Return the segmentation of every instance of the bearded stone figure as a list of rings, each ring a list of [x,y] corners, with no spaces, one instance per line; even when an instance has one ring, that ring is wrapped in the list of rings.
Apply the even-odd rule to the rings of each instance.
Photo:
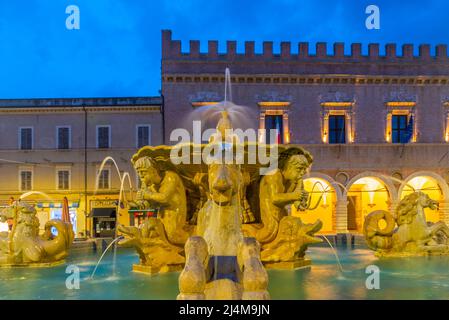
[[[48,266],[63,263],[73,242],[74,234],[71,224],[60,220],[53,219],[48,221],[45,225],[45,230],[43,234],[39,236],[39,221],[36,215],[36,209],[32,206],[16,200],[14,203],[0,213],[0,221],[4,222],[8,219],[12,219],[13,225],[11,232],[4,232],[0,233],[0,265],[12,266],[23,266],[27,265]],[[51,232],[52,228],[56,228],[57,232],[56,236]]]

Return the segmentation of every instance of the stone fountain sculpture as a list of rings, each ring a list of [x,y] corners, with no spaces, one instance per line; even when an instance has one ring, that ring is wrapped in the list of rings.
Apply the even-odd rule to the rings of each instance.
[[[260,247],[254,238],[244,238],[241,228],[241,213],[244,209],[241,204],[239,193],[240,185],[238,181],[242,181],[242,173],[237,164],[224,164],[221,160],[208,165],[208,190],[209,198],[198,214],[198,221],[194,236],[189,239],[186,245],[187,262],[179,280],[180,293],[177,298],[181,300],[214,299],[238,300],[243,299],[270,299],[267,289],[268,283],[268,276],[260,260]]]
[[[382,257],[394,257],[449,254],[449,228],[444,222],[430,223],[426,221],[424,210],[426,208],[434,210],[438,203],[422,192],[418,191],[404,197],[400,202],[396,209],[394,214],[383,210],[379,210],[372,212],[366,216],[364,226],[364,233],[367,244],[371,249],[376,251],[376,255]],[[379,223],[382,219],[386,222],[385,228],[379,228]]]
[[[11,206],[3,210],[0,214],[0,221],[4,222],[8,219],[13,219],[13,227],[11,232],[4,232],[0,233],[0,267],[31,266],[50,266],[64,262],[74,238],[74,234],[71,224],[55,219],[48,221],[45,226],[45,231],[43,235],[39,235],[39,221],[36,215],[36,210],[34,207],[16,200]],[[58,231],[55,237],[50,230],[54,227]]]
[[[312,164],[312,156],[302,148],[294,146],[266,145],[264,150],[269,154],[273,148],[278,148],[279,160],[279,167],[266,175],[260,176],[261,163],[225,164],[219,162],[203,163],[181,162],[175,165],[171,159],[171,154],[175,147],[169,146],[143,147],[133,156],[132,161],[141,181],[141,185],[135,200],[129,203],[129,208],[143,210],[156,209],[158,213],[157,217],[149,217],[142,225],[129,227],[119,226],[118,230],[125,236],[119,245],[135,247],[140,257],[140,265],[133,265],[133,270],[151,273],[178,270],[192,257],[187,248],[200,252],[202,247],[207,248],[206,263],[210,262],[210,256],[227,256],[229,252],[225,250],[225,254],[217,254],[210,239],[220,236],[226,238],[234,257],[244,256],[250,260],[254,258],[248,252],[260,252],[263,262],[267,267],[280,268],[296,268],[309,265],[310,261],[305,258],[305,253],[309,244],[321,242],[320,238],[313,236],[323,226],[319,220],[313,224],[303,224],[300,218],[289,216],[286,206],[292,205],[301,210],[310,209],[310,197],[304,189],[303,177]],[[222,116],[217,125],[216,134],[212,136],[208,144],[197,145],[189,143],[178,149],[188,148],[187,160],[191,159],[195,152],[201,153],[218,145],[218,149],[236,149],[241,146],[246,156],[253,151],[251,143],[240,143],[236,136],[225,132],[233,128],[226,112],[221,112]],[[236,221],[226,224],[227,228],[212,231],[207,221],[212,218],[214,213],[228,210],[233,211],[227,217],[237,217]],[[215,185],[215,178],[223,175],[231,177],[229,182],[218,179],[223,186]],[[241,285],[239,272],[235,271],[233,279]],[[192,236],[196,236],[202,239],[192,238],[185,248],[186,240]],[[244,239],[246,237],[258,239],[255,243]],[[229,261],[225,262],[235,268],[235,263]],[[232,241],[226,237],[233,235]],[[206,247],[199,243],[206,242]]]
[[[127,236],[118,244],[125,247],[134,247],[140,256],[140,264],[134,265],[132,270],[150,273],[164,272],[181,270],[185,261],[183,252],[185,243],[189,235],[185,229],[186,225],[187,209],[186,192],[181,179],[177,173],[171,170],[161,171],[156,161],[147,156],[133,158],[132,162],[140,178],[141,187],[137,194],[135,201],[129,203],[129,208],[146,210],[158,208],[158,217],[154,219],[146,219],[141,226],[119,226],[118,230]]]
[[[313,236],[322,228],[322,222],[318,220],[312,224],[304,224],[299,217],[288,216],[286,205],[293,205],[299,210],[304,210],[310,208],[310,197],[304,188],[303,177],[309,169],[313,160],[312,156],[306,151],[300,148],[290,148],[281,154],[279,161],[279,167],[270,174],[265,175],[261,180],[259,190],[261,219],[262,223],[252,230],[253,225],[248,225],[247,232],[254,235],[262,246],[262,260],[267,267],[292,269],[310,265],[310,260],[304,259],[308,244],[323,242],[320,238]]]

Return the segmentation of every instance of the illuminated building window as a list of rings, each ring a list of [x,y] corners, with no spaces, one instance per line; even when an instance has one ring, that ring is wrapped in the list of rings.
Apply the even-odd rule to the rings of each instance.
[[[57,149],[62,149],[60,150],[66,149],[70,149],[71,145],[71,128],[68,126],[60,126],[55,130],[57,130],[56,137],[57,145]]]
[[[410,142],[413,132],[413,117],[405,115],[392,115],[392,143],[406,143]]]
[[[290,136],[288,114],[288,110],[290,106],[290,102],[280,102],[267,101],[263,102],[259,102],[258,104],[260,108],[259,129],[259,143],[270,143],[270,129],[277,129],[277,136],[272,138],[278,143],[283,144],[290,144]]]
[[[283,144],[284,143],[283,134],[282,136],[283,128],[283,120],[282,115],[266,115],[265,118],[265,122],[266,136],[265,141],[271,143],[270,136],[270,130],[276,130],[276,137],[275,142],[279,144]]]
[[[353,114],[352,109],[354,102],[335,102],[321,102],[322,110],[322,141],[325,143],[333,144],[354,143],[354,135]]]
[[[110,189],[110,173],[109,169],[103,169],[100,174],[98,178],[98,189]]]
[[[137,148],[141,148],[148,145],[151,145],[151,126],[149,125],[137,125],[136,128],[136,146]]]
[[[329,143],[332,144],[341,144],[346,142],[346,138],[345,140],[346,134],[345,129],[346,125],[345,116],[343,115],[330,115],[329,118]]]
[[[29,150],[33,149],[33,128],[31,127],[23,127],[19,128],[19,149],[24,150]]]
[[[32,171],[30,170],[21,170],[19,171],[20,185],[20,190],[23,191],[28,191],[32,190]]]
[[[57,173],[57,189],[60,190],[69,190],[70,188],[70,171],[68,170],[58,170]]]
[[[111,126],[107,125],[108,126],[97,126],[97,148],[104,149],[110,148],[111,146]]]
[[[403,143],[416,142],[416,117],[414,109],[416,103],[412,102],[386,102],[387,107],[395,107],[389,109],[387,113],[386,125],[386,129],[385,136],[386,142],[393,143]]]

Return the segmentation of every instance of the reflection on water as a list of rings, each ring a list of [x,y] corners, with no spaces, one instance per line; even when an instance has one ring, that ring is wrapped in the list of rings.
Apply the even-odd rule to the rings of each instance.
[[[449,276],[447,269],[449,257],[426,257],[380,260],[374,257],[372,251],[362,248],[349,249],[337,247],[339,257],[344,270],[343,274],[336,263],[332,250],[324,245],[309,248],[308,257],[313,260],[312,268],[293,271],[269,270],[270,283],[269,288],[272,299],[449,299]],[[178,273],[172,273],[152,276],[131,272],[132,263],[138,263],[138,257],[133,250],[119,248],[117,254],[116,276],[112,276],[112,255],[107,255],[99,266],[94,280],[88,280],[100,254],[73,253],[66,265],[51,268],[34,268],[0,269],[0,299],[175,299],[178,292]],[[79,290],[68,290],[65,285],[67,264],[76,264],[80,269],[81,284]],[[365,268],[373,263],[381,269],[379,290],[368,290],[365,286],[366,277]]]

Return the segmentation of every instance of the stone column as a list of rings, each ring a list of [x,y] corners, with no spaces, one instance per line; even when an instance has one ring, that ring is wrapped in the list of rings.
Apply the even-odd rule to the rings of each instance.
[[[259,143],[266,143],[265,122],[265,113],[264,111],[260,113],[259,124],[258,139]]]
[[[284,111],[283,116],[283,138],[284,144],[288,144],[290,143],[290,139],[289,122],[288,113]]]
[[[439,202],[439,216],[441,222],[442,220],[445,224],[449,226],[449,201],[445,200],[443,200]]]
[[[342,233],[346,233],[348,232],[347,227],[347,208],[348,202],[345,198],[344,200],[338,200],[335,205],[336,223],[336,232],[337,234]]]

